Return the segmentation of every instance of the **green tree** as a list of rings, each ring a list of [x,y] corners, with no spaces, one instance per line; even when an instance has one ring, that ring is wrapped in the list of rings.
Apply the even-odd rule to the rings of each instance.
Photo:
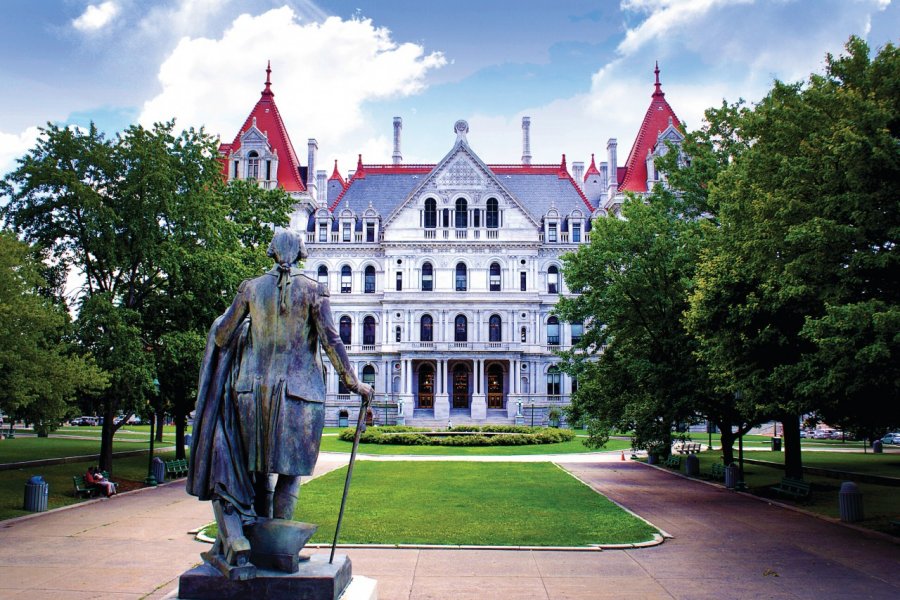
[[[11,231],[0,231],[0,387],[3,391],[0,402],[3,412],[31,421],[40,435],[45,435],[56,428],[69,413],[72,402],[78,394],[101,391],[107,384],[106,378],[90,356],[80,356],[71,342],[69,316],[64,307],[41,293],[48,285],[43,273],[46,269],[33,249],[18,241]]]
[[[900,58],[894,45],[883,47],[873,59],[864,41],[851,37],[844,57],[827,56],[826,75],[812,75],[805,85],[776,82],[768,95],[754,108],[741,113],[738,127],[744,150],[708,183],[710,204],[717,207],[720,225],[703,254],[689,313],[689,328],[700,340],[699,353],[721,385],[741,392],[743,404],[784,422],[786,475],[802,476],[798,415],[815,411],[835,418],[859,416],[859,421],[896,421],[899,377],[896,334],[898,282],[896,245],[900,228],[898,196],[900,156],[897,141],[900,130]]]

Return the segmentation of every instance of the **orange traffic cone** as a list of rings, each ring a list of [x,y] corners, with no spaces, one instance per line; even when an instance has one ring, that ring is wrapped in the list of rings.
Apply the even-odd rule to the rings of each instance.
[[[621,452],[621,456],[620,460],[622,461],[624,461],[626,460],[624,455],[624,451]]]

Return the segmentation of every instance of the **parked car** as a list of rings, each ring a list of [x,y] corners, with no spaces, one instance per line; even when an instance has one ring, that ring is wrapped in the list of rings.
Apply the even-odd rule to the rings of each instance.
[[[70,420],[70,425],[85,426],[95,426],[99,424],[99,420],[97,417],[87,416],[83,416]]]
[[[891,433],[888,433],[881,438],[882,444],[900,444],[900,432],[895,432]]]
[[[813,436],[814,439],[830,439],[832,430],[828,429],[818,429],[814,431]]]

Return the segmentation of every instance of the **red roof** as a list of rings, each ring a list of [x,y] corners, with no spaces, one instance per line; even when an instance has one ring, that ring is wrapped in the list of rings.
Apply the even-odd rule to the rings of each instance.
[[[586,181],[590,175],[600,175],[600,172],[596,166],[595,161],[595,157],[593,153],[592,154],[591,163],[584,175],[584,181]]]
[[[342,186],[346,186],[346,182],[341,175],[338,169],[337,163],[339,162],[335,158],[334,165],[334,169],[332,175],[329,177],[329,181],[334,180],[339,181]]]
[[[626,161],[624,177],[619,177],[619,190],[623,191],[642,192],[647,192],[647,177],[646,158],[648,154],[656,144],[658,135],[668,127],[670,118],[675,127],[681,131],[681,124],[674,112],[665,99],[659,80],[659,70],[658,63],[654,71],[656,76],[655,90],[637,136]]]
[[[270,64],[266,70],[267,75],[264,89],[261,96],[231,144],[221,144],[220,152],[228,153],[239,150],[242,136],[252,125],[255,118],[257,128],[268,136],[268,142],[278,157],[277,181],[286,192],[301,192],[306,190],[299,171],[300,164],[280,114],[274,100],[274,94],[271,90],[270,75],[271,71]],[[224,167],[226,175],[228,168],[227,162]]]

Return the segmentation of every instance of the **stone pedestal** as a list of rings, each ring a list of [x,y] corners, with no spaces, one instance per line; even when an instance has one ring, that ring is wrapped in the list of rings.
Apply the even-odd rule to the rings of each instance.
[[[300,563],[297,573],[285,573],[258,568],[254,578],[243,580],[232,580],[223,576],[219,571],[208,563],[204,563],[182,574],[179,581],[178,599],[186,600],[241,600],[245,599],[264,600],[288,599],[305,600],[338,600],[352,579],[351,560],[345,555],[336,555],[333,564],[328,563],[329,554],[317,554]]]

